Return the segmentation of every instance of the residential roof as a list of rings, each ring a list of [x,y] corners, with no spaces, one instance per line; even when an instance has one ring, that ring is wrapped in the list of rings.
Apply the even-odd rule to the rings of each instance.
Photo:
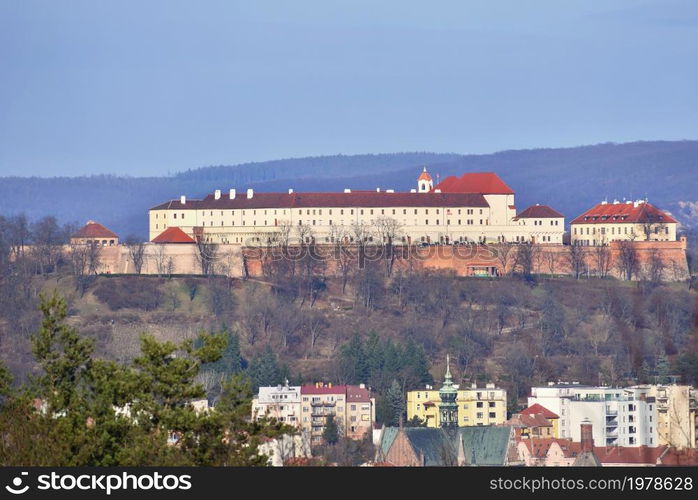
[[[190,237],[181,229],[178,227],[171,226],[165,230],[157,236],[151,241],[154,243],[158,243],[162,244],[169,243],[175,243],[192,244],[196,242]]]
[[[466,173],[460,177],[450,176],[445,179],[435,186],[435,189],[440,189],[442,193],[469,193],[492,194],[514,194],[514,192],[496,173],[490,172],[483,172],[481,173]]]
[[[506,463],[512,435],[512,430],[507,427],[486,426],[476,427],[463,427],[458,429],[458,438],[462,444],[466,464],[473,466],[501,466]]]
[[[116,234],[102,225],[93,221],[89,221],[83,227],[71,236],[71,238],[119,238]]]
[[[534,205],[527,208],[516,216],[514,220],[525,218],[562,218],[565,216],[552,208],[546,205]]]
[[[599,203],[573,220],[570,224],[590,224],[599,223],[603,224],[614,223],[676,223],[677,221],[670,215],[649,203],[642,201],[641,202],[613,203]]]
[[[559,416],[538,403],[536,403],[521,411],[520,413],[524,415],[541,414],[547,418],[559,418]]]
[[[366,402],[370,402],[370,392],[368,389],[357,386],[347,385],[346,390],[347,402],[357,402],[361,403]]]
[[[211,193],[202,200],[187,199],[183,205],[180,200],[172,200],[151,208],[151,210],[182,209],[245,209],[270,208],[357,207],[366,208],[379,207],[490,207],[482,194],[453,192],[445,193],[406,193],[367,191],[354,191],[342,193],[255,193],[251,198],[247,198],[246,193],[238,194],[233,200],[228,196],[222,196],[218,199]]]
[[[603,466],[596,454],[592,451],[582,451],[577,457],[574,461],[572,465],[576,467],[598,467]]]
[[[506,422],[506,425],[514,427],[525,427],[529,428],[538,427],[552,427],[552,425],[548,419],[541,413],[537,413],[535,414],[514,414],[509,421]]]
[[[327,384],[319,387],[315,385],[305,385],[301,386],[301,394],[315,395],[328,394],[346,394],[347,390],[347,385],[332,385],[331,387]]]
[[[657,461],[665,452],[667,448],[666,446],[650,447],[644,445],[637,447],[611,446],[603,447],[594,447],[594,452],[600,461],[604,464],[614,463],[627,464],[650,464],[655,465]]]

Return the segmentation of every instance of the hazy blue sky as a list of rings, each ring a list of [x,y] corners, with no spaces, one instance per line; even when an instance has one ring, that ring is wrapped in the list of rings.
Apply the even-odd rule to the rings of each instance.
[[[0,0],[0,175],[74,175],[87,173],[162,174],[200,166],[313,155],[403,151],[490,152],[504,149],[576,145],[612,141],[698,138],[698,0],[407,1],[403,0],[186,1]]]

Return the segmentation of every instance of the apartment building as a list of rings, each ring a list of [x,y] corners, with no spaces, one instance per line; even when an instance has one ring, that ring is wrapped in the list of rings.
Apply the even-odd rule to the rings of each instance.
[[[539,404],[559,416],[559,437],[580,441],[580,426],[587,419],[592,424],[594,442],[601,446],[655,446],[659,443],[657,402],[648,387],[617,388],[586,386],[574,383],[569,384],[565,383],[558,384],[550,383],[547,387],[532,387],[528,402],[529,406]]]
[[[273,386],[269,387],[260,387],[257,396],[253,398],[252,405],[252,414],[253,418],[257,418],[265,416],[276,419],[289,425],[298,426],[300,421],[301,405],[301,386],[289,386],[287,379],[284,385]]]
[[[311,444],[322,444],[322,436],[329,414],[333,416],[341,434],[352,439],[362,439],[367,433],[371,433],[375,422],[375,400],[371,395],[370,391],[363,383],[358,386],[346,385],[334,385],[330,383],[317,383],[313,385],[300,386],[301,398],[299,428],[310,432]]]
[[[468,388],[461,388],[456,384],[457,396],[456,401],[458,408],[458,414],[457,418],[459,427],[498,425],[507,422],[507,399],[506,390],[497,387],[491,382],[482,387],[477,387],[477,384],[473,384]],[[430,427],[441,427],[439,407],[441,401],[439,391],[430,386],[426,386],[424,390],[407,391],[407,417],[409,421],[416,416]]]

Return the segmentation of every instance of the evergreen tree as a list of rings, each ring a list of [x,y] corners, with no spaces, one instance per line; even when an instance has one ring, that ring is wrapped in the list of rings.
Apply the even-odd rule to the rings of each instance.
[[[261,355],[254,356],[250,364],[249,371],[249,375],[252,382],[252,387],[254,392],[258,391],[259,387],[266,386],[275,386],[284,383],[289,376],[288,367],[279,365],[277,358],[270,345],[267,345]]]
[[[386,402],[391,416],[388,424],[394,426],[399,425],[401,419],[405,419],[406,407],[404,391],[397,380],[393,380],[389,388],[386,393]]]
[[[340,365],[342,373],[347,383],[354,384],[364,383],[368,378],[368,368],[367,359],[362,341],[358,333],[355,333],[349,343],[342,346],[340,353]]]
[[[666,354],[663,353],[657,356],[655,367],[656,379],[656,384],[666,384],[669,382],[670,368],[669,360]]]
[[[330,414],[327,419],[323,432],[322,437],[325,443],[329,445],[333,445],[337,443],[339,439],[339,431],[337,423],[335,422],[334,415]]]
[[[42,297],[41,307],[43,318],[41,329],[32,338],[33,350],[42,371],[32,384],[12,396],[0,406],[0,464],[19,466],[98,466],[265,465],[268,458],[258,454],[258,446],[264,439],[296,431],[277,422],[265,420],[250,422],[251,394],[250,383],[239,376],[227,380],[218,405],[212,411],[196,412],[190,402],[204,396],[203,387],[193,382],[202,366],[219,360],[226,344],[223,336],[202,334],[198,348],[192,341],[159,343],[151,335],[141,335],[141,354],[128,366],[92,358],[92,343],[65,324],[66,302],[55,295],[49,298]],[[170,446],[169,437],[176,439],[177,446]],[[36,397],[41,404],[37,411]]]

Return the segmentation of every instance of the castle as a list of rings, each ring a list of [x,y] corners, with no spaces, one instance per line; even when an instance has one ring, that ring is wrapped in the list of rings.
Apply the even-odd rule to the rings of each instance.
[[[182,196],[152,208],[149,213],[149,238],[152,242],[166,230],[176,227],[194,240],[215,243],[248,246],[268,246],[282,241],[299,241],[331,244],[337,241],[379,243],[390,242],[396,245],[408,245],[524,242],[563,244],[564,216],[552,208],[537,204],[516,214],[515,192],[494,173],[466,173],[460,177],[452,176],[435,185],[425,166],[417,180],[417,187],[408,192],[397,192],[393,190],[359,191],[347,189],[339,193],[297,193],[290,189],[285,193],[255,193],[252,188],[238,194],[237,189],[217,190],[199,201]]]

